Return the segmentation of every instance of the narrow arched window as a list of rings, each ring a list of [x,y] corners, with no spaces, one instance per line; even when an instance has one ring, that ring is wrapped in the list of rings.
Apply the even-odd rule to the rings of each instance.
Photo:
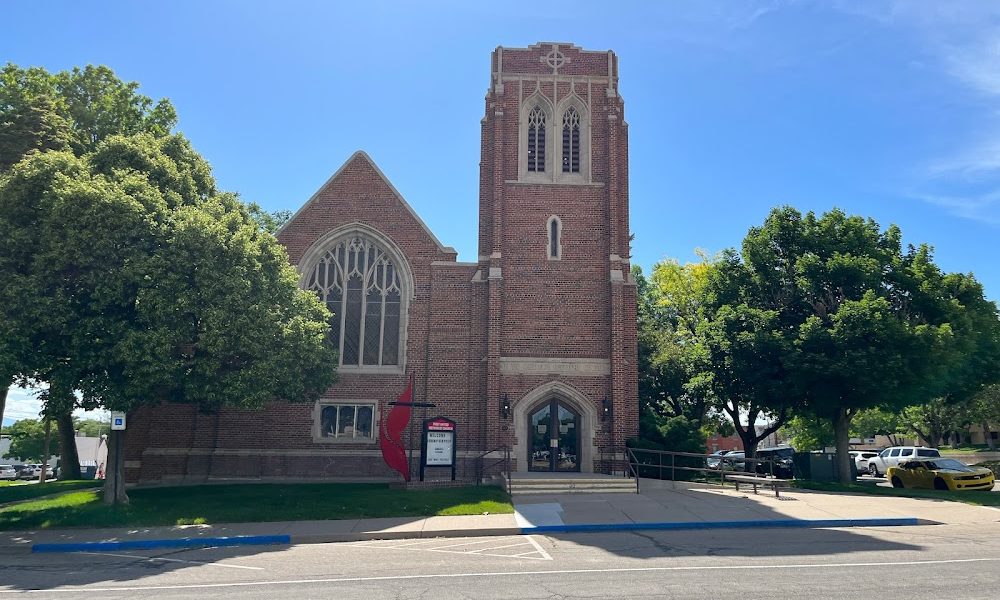
[[[561,223],[558,217],[553,216],[549,218],[548,229],[548,238],[549,242],[548,247],[548,259],[561,259]]]
[[[535,106],[530,112],[528,117],[527,134],[527,170],[530,172],[545,172],[545,114],[540,106]]]
[[[563,115],[562,146],[562,172],[567,173],[580,173],[580,116],[575,108],[569,107]]]
[[[373,241],[361,236],[353,236],[340,241],[324,254],[311,273],[308,288],[316,292],[332,313],[332,335],[338,345],[341,366],[390,366],[399,364],[401,303],[403,288],[398,269],[389,255]]]

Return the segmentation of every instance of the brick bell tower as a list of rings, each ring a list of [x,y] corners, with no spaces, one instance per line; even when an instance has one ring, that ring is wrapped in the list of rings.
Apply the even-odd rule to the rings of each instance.
[[[588,51],[566,43],[541,43],[525,48],[498,48],[492,53],[491,80],[482,127],[478,279],[483,286],[485,350],[486,445],[511,445],[517,470],[604,471],[613,469],[626,439],[638,433],[636,350],[636,289],[629,270],[628,169],[627,126],[618,89],[618,58],[612,51]]]

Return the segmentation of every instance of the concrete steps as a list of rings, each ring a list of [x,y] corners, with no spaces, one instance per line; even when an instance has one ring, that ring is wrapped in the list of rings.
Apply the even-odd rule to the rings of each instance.
[[[636,493],[636,488],[635,480],[630,478],[604,476],[600,477],[583,476],[579,477],[519,477],[515,474],[511,479],[510,486],[512,495],[539,494],[606,493]]]

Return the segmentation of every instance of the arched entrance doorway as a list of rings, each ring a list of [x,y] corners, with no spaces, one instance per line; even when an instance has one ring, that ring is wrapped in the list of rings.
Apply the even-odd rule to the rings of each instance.
[[[552,469],[590,473],[594,471],[594,460],[596,429],[599,421],[594,402],[574,387],[561,381],[549,381],[527,392],[514,404],[512,419],[515,432],[512,454],[516,459],[516,472],[525,472],[532,470],[552,471]],[[552,445],[553,433],[557,436],[555,452]],[[538,454],[536,459],[535,451],[545,451],[549,454]],[[544,432],[539,430],[538,425],[545,425]],[[567,411],[573,415],[572,420],[567,415]],[[556,467],[552,466],[554,461],[559,461]],[[564,425],[566,436],[561,434]],[[557,423],[553,426],[553,414]],[[563,410],[560,418],[560,405]]]
[[[580,471],[580,441],[581,419],[578,412],[557,398],[552,398],[531,411],[528,416],[528,429],[530,441],[528,466],[530,471],[552,471],[573,472]]]

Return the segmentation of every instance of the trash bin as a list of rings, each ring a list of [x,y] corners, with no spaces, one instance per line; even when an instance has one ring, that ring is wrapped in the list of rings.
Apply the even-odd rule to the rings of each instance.
[[[803,452],[793,455],[793,469],[795,478],[816,481],[835,481],[840,480],[835,453],[819,452]],[[856,464],[851,459],[850,464],[852,480],[857,478]]]

